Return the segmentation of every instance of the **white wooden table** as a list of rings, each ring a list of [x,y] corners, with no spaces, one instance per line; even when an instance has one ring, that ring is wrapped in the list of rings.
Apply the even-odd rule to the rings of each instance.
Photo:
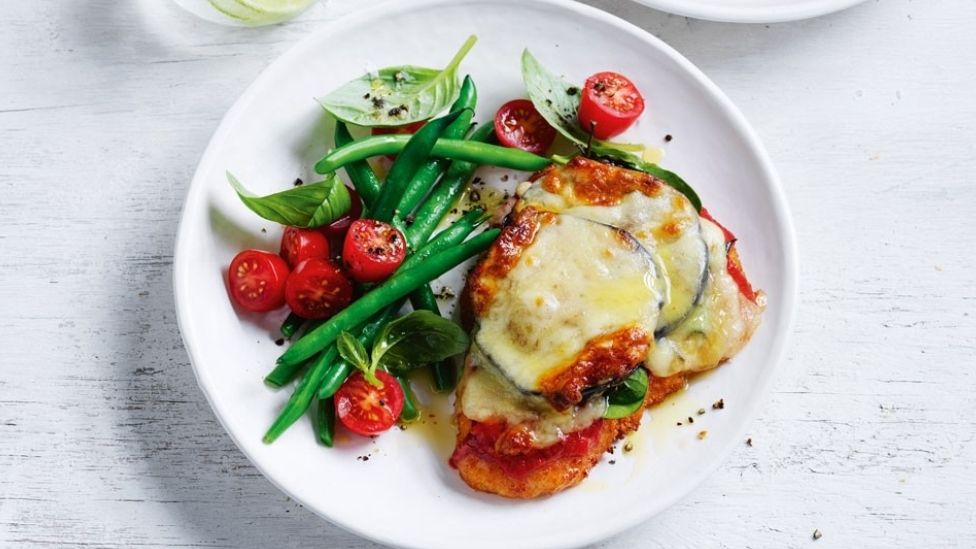
[[[701,22],[655,12],[625,0],[597,0],[592,3],[632,21],[671,43],[711,76],[739,105],[763,137],[785,183],[799,233],[802,298],[791,351],[751,432],[752,447],[744,442],[709,480],[674,508],[600,547],[976,547],[976,255],[976,3],[971,0],[871,0],[849,11],[802,23],[742,26]],[[196,162],[222,114],[264,66],[322,21],[356,9],[359,0],[336,0],[332,11],[318,9],[291,24],[260,30],[227,28],[200,21],[165,0],[5,0],[0,19],[0,420],[0,547],[372,547],[288,500],[253,468],[222,431],[196,385],[174,321],[171,281],[172,245],[182,201]]]

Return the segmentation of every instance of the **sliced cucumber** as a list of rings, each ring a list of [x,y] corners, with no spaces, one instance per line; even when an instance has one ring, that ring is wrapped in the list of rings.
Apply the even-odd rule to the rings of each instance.
[[[285,17],[290,17],[295,15],[309,7],[316,0],[234,0],[238,3],[245,7],[264,14]]]
[[[209,0],[210,5],[224,15],[245,25],[254,26],[269,25],[289,19],[310,6],[316,0]]]
[[[263,18],[263,14],[239,3],[235,0],[209,0],[210,5],[222,14],[241,23],[250,24],[260,24],[259,20]]]

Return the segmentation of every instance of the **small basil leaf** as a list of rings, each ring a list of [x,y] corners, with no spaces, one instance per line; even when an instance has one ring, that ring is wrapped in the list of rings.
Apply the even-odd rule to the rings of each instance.
[[[604,414],[605,419],[619,419],[631,415],[640,409],[648,388],[648,373],[641,367],[637,367],[623,383],[611,390],[608,396],[608,407]]]
[[[320,182],[307,184],[266,196],[257,196],[247,190],[231,173],[226,173],[228,180],[244,204],[254,212],[263,218],[283,225],[312,228],[329,224],[343,216],[350,209],[351,199],[348,190],[334,175]]]
[[[390,322],[383,327],[378,335],[372,351],[372,361],[374,366],[381,366],[393,372],[400,373],[427,364],[442,360],[463,352],[468,348],[469,338],[462,328],[452,321],[429,311],[422,310],[412,312]]]
[[[337,349],[341,357],[353,366],[361,371],[369,382],[376,385],[379,380],[375,377],[375,370],[372,366],[367,350],[356,338],[346,331],[342,331],[337,338]]]
[[[471,35],[446,67],[442,70],[410,66],[387,67],[353,80],[325,96],[317,100],[326,110],[338,119],[355,125],[372,127],[381,126],[397,126],[428,119],[447,108],[459,94],[460,84],[457,75],[459,65],[478,38]]]
[[[526,48],[522,56],[522,77],[529,97],[536,109],[546,120],[554,128],[567,139],[580,146],[588,146],[594,153],[598,154],[609,149],[620,151],[629,151],[634,156],[645,149],[643,145],[606,142],[592,137],[579,124],[577,115],[580,103],[581,88],[567,82],[558,76],[546,70]]]

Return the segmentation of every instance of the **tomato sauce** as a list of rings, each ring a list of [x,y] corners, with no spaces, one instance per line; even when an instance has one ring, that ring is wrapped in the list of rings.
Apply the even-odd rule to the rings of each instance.
[[[556,459],[584,457],[590,453],[600,436],[603,420],[598,420],[586,428],[566,435],[561,441],[543,448],[526,447],[517,449],[509,446],[512,440],[506,440],[507,433],[513,430],[506,422],[492,423],[471,422],[471,428],[464,441],[459,443],[449,461],[451,466],[457,468],[458,463],[466,457],[474,455],[484,461],[496,464],[508,475],[523,478]],[[513,429],[518,432],[518,426]]]

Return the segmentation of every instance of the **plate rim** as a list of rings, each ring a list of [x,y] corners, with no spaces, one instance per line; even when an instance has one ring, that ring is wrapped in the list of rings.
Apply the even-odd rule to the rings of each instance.
[[[751,24],[791,22],[814,18],[845,10],[866,1],[867,0],[822,0],[797,7],[751,8],[695,5],[684,0],[632,0],[636,3],[658,10],[673,14],[707,21],[718,22]]]
[[[777,326],[766,326],[774,332],[769,355],[770,360],[757,379],[756,396],[740,410],[742,420],[733,437],[719,447],[714,460],[691,475],[673,498],[655,505],[619,513],[600,528],[571,540],[550,538],[541,546],[554,548],[575,547],[601,541],[648,520],[687,496],[728,459],[736,440],[740,439],[754,419],[760,405],[766,398],[773,377],[784,361],[792,334],[798,298],[798,264],[796,234],[784,189],[766,150],[746,118],[718,86],[690,61],[669,45],[649,32],[617,16],[591,6],[570,0],[388,0],[368,8],[362,9],[317,26],[267,65],[243,91],[224,115],[208,142],[185,194],[175,241],[172,277],[177,325],[197,383],[222,428],[252,465],[276,488],[328,522],[360,537],[390,546],[410,548],[421,547],[411,540],[396,539],[376,530],[368,530],[332,517],[295,495],[268,472],[231,430],[217,406],[208,386],[213,386],[195,351],[199,334],[187,329],[193,322],[184,303],[190,279],[188,261],[183,259],[189,239],[183,236],[190,231],[188,208],[192,198],[206,191],[205,174],[210,171],[220,143],[224,141],[233,125],[255,98],[258,91],[278,68],[304,53],[320,34],[327,35],[333,28],[366,22],[378,16],[388,16],[408,10],[448,4],[454,5],[491,3],[495,5],[535,3],[569,11],[586,19],[595,19],[636,35],[650,47],[656,48],[693,78],[715,100],[716,105],[755,156],[773,205],[773,211],[784,241],[783,314]],[[521,539],[515,546],[526,546],[525,542],[539,542],[539,537]]]

